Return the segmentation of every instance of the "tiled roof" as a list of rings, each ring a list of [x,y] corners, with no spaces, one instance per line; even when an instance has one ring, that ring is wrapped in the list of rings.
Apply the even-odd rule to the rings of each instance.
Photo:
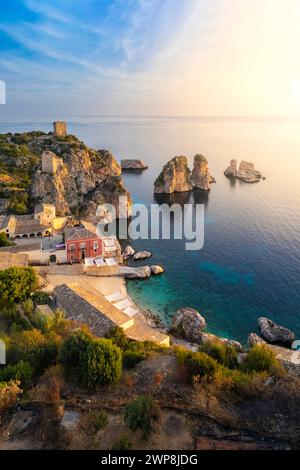
[[[40,224],[38,220],[30,219],[32,220],[19,220],[17,219],[15,231],[15,234],[20,234],[32,232],[42,232],[45,230],[49,229],[49,227]]]
[[[85,228],[81,228],[77,227],[79,228],[74,228],[66,231],[65,240],[67,241],[71,240],[88,239],[93,239],[98,238],[96,234],[89,230]]]

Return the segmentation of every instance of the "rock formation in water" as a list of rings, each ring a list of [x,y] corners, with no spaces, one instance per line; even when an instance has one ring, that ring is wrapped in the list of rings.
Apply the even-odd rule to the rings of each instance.
[[[258,345],[262,345],[266,344],[266,341],[259,336],[255,333],[250,333],[248,337],[248,339],[247,343],[249,348],[251,348],[254,346]]]
[[[151,269],[153,275],[158,275],[164,273],[164,268],[162,266],[158,265],[153,265],[152,264]]]
[[[202,333],[203,330],[206,326],[206,322],[203,316],[198,312],[194,309],[188,307],[184,307],[177,311],[172,320],[171,326],[169,332],[176,337],[189,341],[193,343],[201,343]]]
[[[272,344],[280,344],[284,345],[289,346],[295,341],[295,334],[287,328],[277,324],[271,320],[262,316],[258,321],[258,324],[261,334],[265,341]]]
[[[87,147],[74,136],[68,136],[64,138],[58,138],[46,135],[47,139],[37,139],[30,143],[35,152],[41,154],[41,164],[33,175],[31,186],[31,194],[34,199],[44,203],[51,203],[55,205],[58,215],[67,215],[81,211],[84,216],[95,216],[97,204],[109,203],[115,206],[118,216],[119,212],[119,195],[126,196],[128,200],[128,208],[131,204],[131,199],[123,184],[121,177],[121,169],[111,152],[104,150],[94,150]]]
[[[121,169],[124,171],[139,170],[143,170],[148,168],[148,167],[142,160],[136,159],[123,159],[125,160],[121,160]]]
[[[154,183],[154,192],[158,194],[168,194],[176,192],[184,192],[193,190],[193,185],[191,184],[190,177],[191,173],[188,164],[187,158],[184,156],[176,156],[165,165],[161,173]]]
[[[190,180],[193,187],[206,191],[210,190],[211,183],[215,182],[214,178],[210,174],[209,166],[207,159],[203,155],[197,154],[194,158],[193,168]]]
[[[237,159],[232,159],[229,166],[224,172],[225,176],[233,178],[237,178],[243,181],[248,183],[252,183],[259,182],[263,178],[262,173],[255,169],[255,165],[251,162],[241,161],[238,169]]]
[[[136,261],[138,260],[142,260],[150,258],[153,255],[149,252],[147,251],[141,251],[139,252],[138,252],[133,255],[133,259]]]

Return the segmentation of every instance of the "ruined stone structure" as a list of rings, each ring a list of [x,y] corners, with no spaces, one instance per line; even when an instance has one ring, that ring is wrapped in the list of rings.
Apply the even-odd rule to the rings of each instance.
[[[53,175],[56,174],[58,167],[63,164],[63,160],[52,152],[48,151],[44,151],[42,155],[42,172],[45,173]]]
[[[54,205],[50,204],[37,204],[35,207],[34,219],[39,221],[41,225],[52,225],[56,216],[56,209]]]
[[[58,137],[66,137],[67,135],[67,126],[66,122],[59,121],[55,121],[53,124],[54,131],[54,135]]]

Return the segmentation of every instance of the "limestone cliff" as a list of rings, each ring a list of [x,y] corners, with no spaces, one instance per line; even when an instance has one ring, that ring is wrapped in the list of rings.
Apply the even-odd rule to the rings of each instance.
[[[187,158],[184,156],[176,156],[165,165],[161,173],[154,183],[154,192],[158,194],[168,194],[176,192],[181,192],[190,191],[193,187],[190,180],[190,176],[191,172],[188,166]]]
[[[92,214],[99,200],[113,204],[118,208],[118,195],[126,195],[131,203],[130,197],[124,186],[120,176],[121,170],[113,155],[108,150],[92,150],[87,147],[75,137],[69,136],[63,139],[52,136],[47,139],[38,139],[30,145],[39,150],[42,162],[47,157],[47,164],[52,157],[55,162],[53,166],[40,165],[33,175],[31,187],[31,194],[34,199],[47,203],[55,204],[58,215],[67,215],[71,213],[77,213],[84,209],[85,215],[89,215],[87,209],[89,208]],[[94,205],[86,205],[90,201],[95,201]]]

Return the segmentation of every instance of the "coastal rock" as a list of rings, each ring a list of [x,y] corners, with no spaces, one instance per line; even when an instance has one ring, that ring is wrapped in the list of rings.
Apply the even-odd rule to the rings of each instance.
[[[150,266],[143,266],[138,268],[130,267],[125,266],[127,267],[122,267],[120,268],[120,272],[125,278],[130,279],[146,279],[150,278],[151,274],[151,270]]]
[[[121,160],[121,169],[124,171],[139,170],[143,170],[148,168],[148,167],[142,160],[136,159],[125,159]]]
[[[201,343],[204,344],[207,342],[218,342],[233,347],[238,352],[243,353],[244,349],[240,342],[226,338],[219,337],[210,333],[202,333],[201,338]]]
[[[165,329],[165,326],[163,322],[158,315],[149,310],[145,310],[145,311],[140,312],[141,317],[143,321],[144,321],[150,326],[153,328]]]
[[[261,317],[258,321],[258,325],[261,333],[263,337],[268,343],[275,344],[279,344],[291,346],[295,339],[295,334],[285,327],[279,325],[267,318]]]
[[[194,187],[202,190],[209,191],[211,183],[215,181],[213,177],[211,177],[210,173],[207,159],[202,155],[198,154],[194,156],[194,161],[193,170],[191,176],[191,182]]]
[[[266,344],[266,343],[263,338],[254,333],[250,333],[248,337],[248,339],[247,343],[249,348],[252,348],[253,346]]]
[[[142,252],[138,252],[133,255],[133,259],[136,261],[138,260],[142,260],[150,258],[153,255],[150,252],[146,251],[140,251]]]
[[[153,275],[158,275],[164,273],[164,268],[162,266],[158,265],[153,265],[152,264],[151,269]]]
[[[126,247],[123,253],[124,256],[127,257],[133,256],[135,254],[135,250],[129,245],[127,246]]]
[[[161,173],[154,183],[154,192],[158,194],[168,194],[176,192],[184,192],[189,191],[193,189],[190,179],[190,170],[188,166],[187,158],[184,156],[176,156],[165,165]]]
[[[229,166],[224,172],[225,176],[230,177],[237,177],[238,167],[237,161],[236,159],[232,159]]]
[[[238,160],[234,159],[230,161],[230,165],[224,172],[225,176],[240,179],[245,182],[249,183],[253,183],[258,182],[263,178],[262,173],[255,169],[255,165],[251,162],[241,161],[238,169],[237,162],[237,161]]]
[[[206,322],[203,316],[199,312],[194,309],[188,307],[184,307],[177,311],[172,320],[172,323],[169,332],[175,336],[184,339],[193,343],[201,343],[202,331],[206,326]]]

